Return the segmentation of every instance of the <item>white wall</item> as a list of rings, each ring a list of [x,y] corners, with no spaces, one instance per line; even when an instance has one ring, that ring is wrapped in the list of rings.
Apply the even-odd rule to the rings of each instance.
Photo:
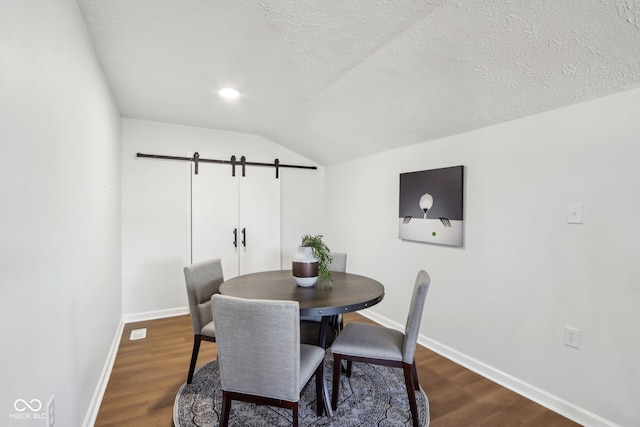
[[[434,348],[589,425],[640,425],[637,399],[640,394],[640,351],[639,222],[635,220],[640,209],[640,120],[640,90],[634,90],[515,121],[326,168],[328,205],[340,206],[340,210],[330,210],[327,221],[328,237],[349,254],[349,270],[374,276],[386,285],[386,299],[370,311],[390,324],[403,324],[413,282],[419,268],[431,273],[432,282],[422,326],[423,341]],[[398,240],[397,236],[399,173],[458,165],[465,165],[465,247],[456,248]],[[563,330],[566,325],[581,329],[581,348],[577,350],[563,345]],[[573,202],[584,204],[584,224],[567,224],[567,205]],[[428,395],[429,378],[422,379]]]
[[[324,233],[331,248],[349,253],[349,270],[377,277],[388,288],[385,300],[371,311],[391,324],[403,323],[416,270],[426,268],[433,279],[423,323],[423,340],[433,347],[589,425],[639,425],[640,419],[635,406],[640,390],[640,369],[635,359],[640,352],[640,306],[638,250],[639,225],[633,220],[639,210],[640,91],[636,90],[476,131],[314,171],[282,170],[283,267],[287,267],[302,233]],[[56,425],[82,425],[122,314],[169,311],[186,306],[182,268],[186,261],[186,169],[182,163],[135,158],[135,151],[180,155],[194,151],[246,155],[249,159],[308,164],[307,160],[257,136],[125,119],[120,153],[120,118],[95,56],[75,1],[20,0],[0,4],[0,213],[0,336],[2,340],[0,403],[1,416],[14,413],[14,401],[56,398]],[[398,173],[460,164],[466,165],[466,247],[454,248],[397,240]],[[582,330],[582,349],[576,350],[562,345],[565,324]],[[584,225],[567,225],[566,208],[569,202],[584,203]],[[19,425],[42,425],[19,420]]]
[[[0,335],[2,342],[0,361],[0,415],[3,425],[42,426],[45,421],[32,419],[44,411],[49,397],[55,396],[56,426],[80,426],[84,421],[112,343],[121,316],[120,242],[120,116],[95,56],[84,22],[74,0],[19,0],[0,3],[0,301]],[[35,414],[28,410],[20,414],[31,416],[32,420],[11,418],[17,411],[13,405],[17,399],[40,400],[44,407]]]
[[[138,158],[136,153],[191,157],[197,151],[204,159],[209,152],[213,158],[228,159],[234,154],[239,160],[242,155],[252,162],[272,162],[277,158],[284,164],[315,165],[310,161],[259,136],[133,119],[123,119],[123,146],[122,157],[123,179],[123,311],[128,318],[141,318],[173,314],[188,309],[182,268],[188,264],[188,221],[189,213],[188,184],[189,162]],[[290,262],[303,233],[322,233],[324,170],[284,169],[280,170],[282,229],[282,266],[290,269]],[[231,174],[231,166],[219,165],[228,168]]]

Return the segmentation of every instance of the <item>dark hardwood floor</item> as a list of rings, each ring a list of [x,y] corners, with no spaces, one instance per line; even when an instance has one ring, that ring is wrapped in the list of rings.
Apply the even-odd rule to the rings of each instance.
[[[193,340],[193,335],[189,315],[126,324],[111,376],[96,421],[95,426],[171,426],[174,400],[178,389],[186,380]],[[460,426],[542,426],[546,427],[577,426],[577,424],[419,345],[416,354],[417,369],[421,385],[429,399],[431,418],[431,427]],[[216,343],[202,342],[198,362],[198,367],[216,357]],[[131,329],[147,328],[147,339],[129,341]],[[373,322],[355,313],[345,315],[344,321]]]

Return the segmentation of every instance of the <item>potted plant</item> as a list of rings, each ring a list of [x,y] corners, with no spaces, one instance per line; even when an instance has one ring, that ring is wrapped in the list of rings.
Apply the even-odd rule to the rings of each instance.
[[[317,279],[326,280],[331,280],[331,275],[328,268],[332,260],[329,249],[322,239],[323,235],[303,235],[301,244],[293,258],[292,269],[297,283],[301,286],[310,286],[316,283]]]

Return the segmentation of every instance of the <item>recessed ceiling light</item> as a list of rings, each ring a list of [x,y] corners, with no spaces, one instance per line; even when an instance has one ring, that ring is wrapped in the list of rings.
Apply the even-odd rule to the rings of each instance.
[[[218,91],[219,95],[224,98],[227,99],[235,99],[239,97],[239,91],[233,88],[230,88],[226,87],[228,88],[223,88]]]

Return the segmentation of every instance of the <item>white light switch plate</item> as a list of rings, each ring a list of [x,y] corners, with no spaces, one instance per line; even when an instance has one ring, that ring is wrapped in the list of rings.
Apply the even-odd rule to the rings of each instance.
[[[567,218],[567,222],[571,224],[583,224],[583,205],[579,203],[570,203],[568,206]]]

